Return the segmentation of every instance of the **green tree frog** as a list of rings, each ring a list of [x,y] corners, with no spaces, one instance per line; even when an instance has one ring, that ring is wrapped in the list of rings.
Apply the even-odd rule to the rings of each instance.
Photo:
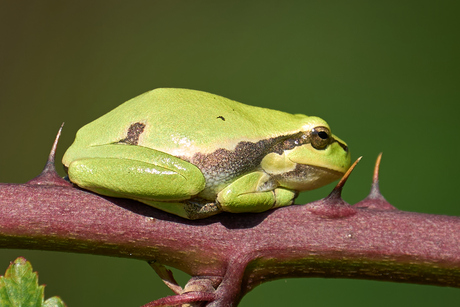
[[[198,219],[207,217],[223,211],[235,213],[248,212],[261,212],[274,208],[291,205],[299,192],[318,188],[341,177],[350,166],[350,155],[346,144],[330,132],[328,124],[318,117],[286,113],[279,111],[247,105],[216,95],[196,90],[169,88],[160,88],[145,93],[128,101],[78,130],[74,142],[65,153],[63,160],[70,181],[82,188],[107,196],[133,199],[173,214],[189,219]]]

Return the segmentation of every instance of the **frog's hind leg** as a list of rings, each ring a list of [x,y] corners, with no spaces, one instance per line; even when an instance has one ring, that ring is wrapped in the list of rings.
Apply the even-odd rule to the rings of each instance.
[[[106,196],[119,197],[134,199],[144,202],[148,201],[165,202],[181,202],[193,197],[202,191],[205,186],[205,179],[202,173],[195,165],[161,151],[139,146],[112,144],[111,145],[97,146],[87,149],[83,158],[77,159],[70,163],[68,167],[68,174],[71,181],[81,187]]]

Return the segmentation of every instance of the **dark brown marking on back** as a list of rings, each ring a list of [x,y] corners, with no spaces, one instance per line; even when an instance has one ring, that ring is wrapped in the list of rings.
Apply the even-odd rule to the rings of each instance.
[[[131,124],[131,125],[128,130],[126,138],[122,139],[117,143],[133,145],[138,145],[140,135],[144,132],[145,124],[138,122],[137,123]]]

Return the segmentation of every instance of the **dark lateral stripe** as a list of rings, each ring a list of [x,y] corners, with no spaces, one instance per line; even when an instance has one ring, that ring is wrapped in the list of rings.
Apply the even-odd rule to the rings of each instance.
[[[344,150],[346,152],[348,152],[348,146],[341,142],[335,139],[333,139],[333,142],[337,142]]]
[[[299,146],[310,143],[310,137],[304,138],[301,137],[306,134],[304,133],[306,132],[299,132],[294,134],[270,139],[266,140],[269,141],[266,143],[274,143],[274,144],[271,148],[270,152],[273,152],[278,154],[282,154],[284,150],[290,150],[298,146]]]

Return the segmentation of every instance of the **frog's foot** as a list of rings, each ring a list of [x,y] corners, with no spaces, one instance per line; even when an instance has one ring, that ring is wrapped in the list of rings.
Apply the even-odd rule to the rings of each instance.
[[[192,198],[194,199],[184,201],[184,209],[187,215],[186,218],[194,220],[195,219],[200,219],[208,217],[216,214],[222,211],[221,206],[216,202],[211,202],[207,200],[200,198]]]
[[[139,201],[149,205],[166,212],[171,213],[184,218],[192,220],[205,218],[216,214],[222,211],[221,207],[218,203],[207,200],[200,198],[195,198],[191,199],[174,202],[172,201],[158,201],[142,199],[136,199]]]

